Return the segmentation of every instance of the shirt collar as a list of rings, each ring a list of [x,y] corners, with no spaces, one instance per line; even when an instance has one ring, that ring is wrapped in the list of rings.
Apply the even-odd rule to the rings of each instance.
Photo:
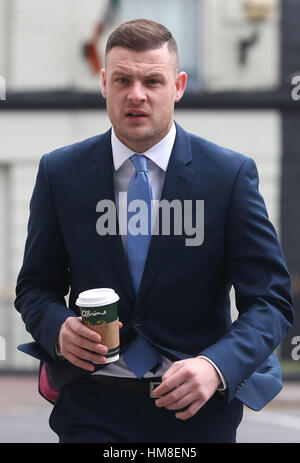
[[[163,170],[166,171],[170,157],[173,147],[176,135],[176,129],[174,121],[170,130],[166,136],[156,144],[142,154],[143,154],[149,158]],[[132,155],[136,153],[133,151],[120,141],[115,134],[114,130],[112,127],[111,136],[111,140],[113,159],[114,167],[116,171],[120,168],[123,163]]]

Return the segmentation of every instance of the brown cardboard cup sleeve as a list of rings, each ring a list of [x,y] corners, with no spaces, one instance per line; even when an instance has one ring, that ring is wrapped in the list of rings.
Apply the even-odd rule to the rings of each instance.
[[[110,363],[119,359],[120,344],[119,327],[119,322],[117,304],[119,297],[112,288],[96,288],[80,293],[76,302],[79,307],[83,323],[91,329],[100,334],[102,339],[101,344],[108,346],[108,353],[105,355],[106,359],[106,363]]]

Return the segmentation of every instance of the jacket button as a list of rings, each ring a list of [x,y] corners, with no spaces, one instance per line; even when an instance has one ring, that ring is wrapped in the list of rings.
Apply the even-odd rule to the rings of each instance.
[[[140,327],[142,324],[142,318],[138,316],[138,317],[135,318],[135,325],[136,327]]]

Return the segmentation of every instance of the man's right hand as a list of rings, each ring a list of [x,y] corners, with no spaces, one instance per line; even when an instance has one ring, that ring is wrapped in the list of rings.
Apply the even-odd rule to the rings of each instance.
[[[58,338],[58,346],[62,355],[69,361],[76,366],[89,371],[95,371],[95,366],[88,362],[93,362],[97,364],[105,364],[106,360],[104,356],[108,350],[106,346],[101,344],[101,336],[87,327],[82,323],[81,317],[68,317],[61,327]]]

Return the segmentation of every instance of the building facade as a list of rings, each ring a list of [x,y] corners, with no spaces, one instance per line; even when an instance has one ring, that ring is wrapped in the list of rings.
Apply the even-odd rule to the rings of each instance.
[[[257,164],[260,177],[260,191],[264,197],[270,218],[274,225],[284,249],[293,281],[293,291],[296,308],[296,323],[279,350],[282,360],[291,361],[292,338],[300,334],[300,324],[297,316],[300,297],[300,257],[299,250],[300,210],[298,205],[300,164],[298,149],[300,103],[297,99],[297,90],[291,79],[300,73],[298,62],[300,40],[297,36],[300,24],[300,6],[296,0],[273,1],[221,0],[166,0],[162,1],[124,0],[114,2],[103,0],[89,0],[87,7],[81,0],[42,0],[0,0],[0,75],[5,83],[5,98],[0,101],[0,343],[5,354],[0,357],[0,371],[31,371],[37,368],[37,362],[16,350],[16,346],[31,339],[19,315],[13,308],[15,282],[22,263],[29,211],[29,203],[35,181],[39,160],[43,154],[63,145],[67,145],[107,130],[110,126],[105,109],[105,103],[100,94],[101,85],[99,73],[93,72],[84,52],[84,46],[97,28],[97,23],[109,18],[96,45],[100,61],[103,56],[105,41],[110,31],[118,23],[138,17],[145,17],[159,21],[171,29],[179,45],[181,69],[188,73],[189,83],[185,96],[176,108],[175,118],[185,129],[217,143],[252,157]],[[237,316],[232,293],[232,316]],[[300,367],[294,362],[293,367],[295,371]]]

